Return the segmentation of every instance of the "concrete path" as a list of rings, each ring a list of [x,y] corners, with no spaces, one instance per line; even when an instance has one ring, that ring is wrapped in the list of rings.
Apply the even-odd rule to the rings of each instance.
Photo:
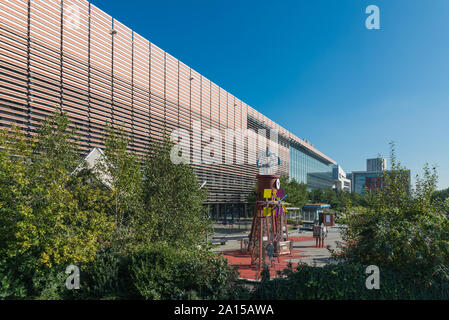
[[[331,255],[329,251],[326,247],[328,246],[335,250],[337,242],[341,242],[340,227],[337,225],[328,229],[328,235],[325,241],[325,248],[315,248],[315,240],[309,241],[302,241],[294,242],[294,249],[303,251],[300,258],[293,258],[287,261],[294,263],[300,263],[300,262],[312,265],[322,266],[329,263],[334,263],[330,258]],[[213,251],[220,252],[240,249],[240,240],[245,237],[248,237],[249,233],[248,231],[244,232],[239,232],[230,234],[228,233],[215,233],[213,236],[215,240],[220,239],[228,239],[224,245],[220,245]],[[289,231],[289,236],[294,237],[313,237],[312,231],[298,230]]]

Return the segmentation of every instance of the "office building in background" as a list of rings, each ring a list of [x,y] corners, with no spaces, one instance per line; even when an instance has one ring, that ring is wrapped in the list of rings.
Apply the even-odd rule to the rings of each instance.
[[[333,166],[333,170],[332,172],[334,181],[335,189],[340,191],[344,191],[351,192],[351,180],[347,178],[347,175],[340,165],[335,165]]]
[[[381,172],[387,169],[387,163],[385,158],[379,158],[381,157],[377,158],[367,159],[367,169],[365,169],[369,172]]]
[[[373,159],[367,159],[367,171],[355,171],[348,175],[348,177],[351,181],[352,187],[352,192],[363,194],[367,191],[373,191],[377,189],[382,188],[384,184],[384,173],[391,175],[391,170],[387,170],[386,163],[386,159],[382,158],[377,158]],[[410,187],[411,175],[410,170],[405,170],[404,183]]]

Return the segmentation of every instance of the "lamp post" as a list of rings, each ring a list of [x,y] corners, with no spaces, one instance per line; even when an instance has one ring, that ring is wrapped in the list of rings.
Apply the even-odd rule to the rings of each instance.
[[[199,190],[201,190],[207,183],[207,181],[205,181],[200,185]],[[209,213],[210,215],[210,208],[209,206],[211,205],[208,205],[208,218],[210,218]],[[208,232],[206,229],[206,244],[208,240]]]

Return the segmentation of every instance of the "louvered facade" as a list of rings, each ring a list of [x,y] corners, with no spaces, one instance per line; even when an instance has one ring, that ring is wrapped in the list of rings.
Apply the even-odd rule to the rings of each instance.
[[[86,154],[94,147],[104,148],[103,141],[106,123],[119,123],[135,138],[131,148],[133,152],[142,153],[150,143],[161,139],[164,132],[168,133],[177,128],[187,129],[192,135],[192,142],[200,141],[201,146],[192,144],[192,156],[196,148],[203,148],[206,142],[194,137],[200,133],[192,130],[195,121],[201,121],[201,130],[216,129],[222,132],[227,129],[276,129],[279,133],[279,155],[281,159],[280,172],[291,176],[296,174],[296,152],[303,152],[326,167],[336,163],[328,157],[203,76],[85,0],[0,0],[0,126],[7,127],[16,124],[33,136],[43,119],[57,110],[64,110],[80,131],[82,151]],[[253,185],[258,170],[255,164],[211,165],[192,164],[200,181],[206,181],[209,194],[208,204],[214,216],[244,211],[245,198]],[[234,158],[248,158],[248,142],[245,137],[245,154],[236,154]]]

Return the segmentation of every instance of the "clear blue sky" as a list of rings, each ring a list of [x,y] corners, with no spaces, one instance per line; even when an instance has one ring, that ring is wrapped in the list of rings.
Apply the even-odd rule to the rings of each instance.
[[[91,0],[95,5],[222,87],[300,137],[308,139],[320,150],[341,164],[347,172],[366,169],[366,158],[389,154],[389,141],[395,141],[399,160],[415,174],[420,173],[425,162],[438,165],[441,189],[449,186],[449,0],[293,0],[289,1],[241,0],[163,0]],[[380,8],[381,30],[366,30],[365,25],[365,8],[372,3]]]

